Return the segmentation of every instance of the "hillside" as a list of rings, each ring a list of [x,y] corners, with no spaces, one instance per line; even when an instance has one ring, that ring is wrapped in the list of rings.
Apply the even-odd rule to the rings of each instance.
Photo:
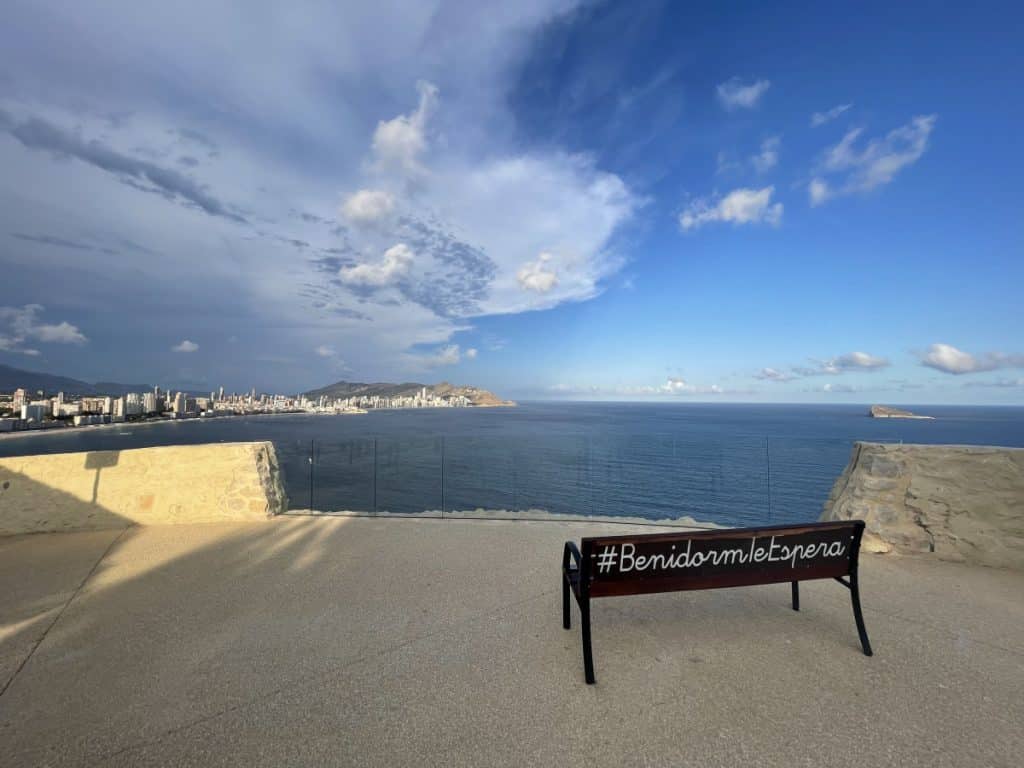
[[[401,383],[365,383],[341,381],[330,385],[304,393],[307,397],[314,398],[325,396],[333,398],[366,397],[399,397],[414,396],[425,387],[429,393],[439,397],[456,396],[466,396],[474,406],[489,407],[514,405],[514,402],[503,400],[491,392],[477,387],[454,385],[444,382],[434,385],[411,382]]]
[[[112,395],[117,396],[130,392],[142,392],[150,389],[150,385],[128,385],[111,382],[100,382],[93,384],[68,377],[45,373],[24,370],[0,364],[0,392],[9,393],[19,388],[23,388],[28,392],[33,394],[42,389],[48,396],[61,392],[70,395]]]

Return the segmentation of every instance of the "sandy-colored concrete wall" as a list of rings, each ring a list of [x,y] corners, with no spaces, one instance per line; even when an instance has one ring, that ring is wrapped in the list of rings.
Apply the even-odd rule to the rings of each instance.
[[[21,533],[122,527],[132,524],[162,524],[260,520],[285,511],[287,503],[273,446],[266,442],[181,446],[0,458],[0,535]]]
[[[822,520],[864,519],[866,523],[864,546],[869,552],[932,552],[941,559],[1024,570],[1024,449],[980,446],[886,444],[856,442],[848,465],[835,484],[822,514]]]

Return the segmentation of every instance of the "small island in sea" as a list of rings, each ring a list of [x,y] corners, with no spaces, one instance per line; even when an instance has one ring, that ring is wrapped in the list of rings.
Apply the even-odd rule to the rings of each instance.
[[[869,410],[869,415],[873,418],[896,418],[905,419],[934,420],[935,417],[931,416],[915,414],[909,411],[899,409],[887,406],[877,405],[872,405]]]

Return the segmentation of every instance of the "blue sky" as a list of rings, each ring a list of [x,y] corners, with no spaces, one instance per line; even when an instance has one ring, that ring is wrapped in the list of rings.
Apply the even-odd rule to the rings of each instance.
[[[478,384],[518,398],[1024,404],[1024,266],[1018,181],[1022,174],[1022,10],[1007,2],[953,12],[943,4],[771,4],[591,3],[533,0],[515,4],[445,3],[179,4],[140,14],[135,3],[13,3],[0,38],[0,363],[86,378],[205,388],[300,390],[336,380],[447,380]]]

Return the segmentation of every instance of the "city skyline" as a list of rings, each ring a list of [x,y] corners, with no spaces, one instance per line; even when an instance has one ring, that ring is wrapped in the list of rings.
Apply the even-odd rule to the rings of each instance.
[[[725,9],[710,5],[583,3],[537,0],[512,7],[448,2],[307,9],[250,8],[245,13],[186,2],[141,16],[128,4],[14,4],[0,37],[0,364],[94,381],[157,381],[176,389],[305,392],[334,381],[453,381],[521,399],[953,404],[1024,404],[1024,263],[1018,207],[1011,185],[1024,166],[1016,141],[1024,54],[1014,36],[1024,13],[1011,3],[956,10],[913,4],[863,4],[841,20],[827,7]]]

